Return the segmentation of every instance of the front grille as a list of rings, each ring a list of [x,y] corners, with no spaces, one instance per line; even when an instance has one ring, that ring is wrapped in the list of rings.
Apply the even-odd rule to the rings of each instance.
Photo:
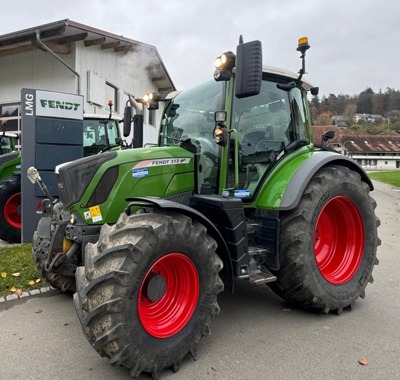
[[[58,182],[58,189],[61,202],[67,207],[77,203],[82,197],[89,184],[97,171],[104,163],[115,158],[118,154],[115,152],[108,152],[76,160],[63,166],[59,169]]]

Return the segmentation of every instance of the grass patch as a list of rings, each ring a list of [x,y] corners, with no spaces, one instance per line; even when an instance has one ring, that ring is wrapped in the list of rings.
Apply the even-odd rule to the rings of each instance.
[[[400,187],[400,171],[387,171],[385,172],[372,172],[368,173],[369,177],[372,179],[389,184],[399,187]]]
[[[44,282],[40,279],[37,271],[35,267],[31,252],[32,248],[32,244],[13,244],[15,245],[4,246],[0,247],[0,296],[6,296],[14,293],[17,294],[46,286]]]

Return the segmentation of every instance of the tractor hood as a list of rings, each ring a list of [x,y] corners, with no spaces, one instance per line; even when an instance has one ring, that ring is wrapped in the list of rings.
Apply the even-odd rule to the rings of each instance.
[[[193,154],[179,147],[154,147],[132,149],[104,153],[90,157],[80,159],[58,167],[57,182],[61,202],[71,212],[78,213],[87,224],[97,223],[115,223],[127,204],[125,198],[141,196],[167,197],[194,190],[194,158]]]

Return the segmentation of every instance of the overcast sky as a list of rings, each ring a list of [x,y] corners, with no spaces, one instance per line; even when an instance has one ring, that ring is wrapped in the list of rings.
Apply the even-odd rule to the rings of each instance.
[[[1,4],[0,35],[64,19],[68,19],[151,45],[156,47],[177,89],[182,90],[212,78],[214,59],[224,51],[235,50],[240,34],[248,41],[259,39],[263,46],[263,63],[297,72],[300,68],[299,54],[296,50],[298,37],[308,36],[311,49],[307,51],[306,71],[308,80],[320,89],[320,97],[331,93],[355,95],[370,87],[376,92],[388,88],[400,89],[400,3],[396,0],[256,0],[178,0],[158,1],[116,0],[112,1],[98,0],[71,1],[47,0],[20,0],[16,3]]]

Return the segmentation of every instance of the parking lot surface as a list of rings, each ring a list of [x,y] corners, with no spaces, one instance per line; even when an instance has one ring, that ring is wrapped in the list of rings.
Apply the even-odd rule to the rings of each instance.
[[[400,265],[399,231],[400,219],[400,191],[390,186],[374,182],[376,189],[372,194],[378,203],[377,213],[382,222],[378,232],[383,244],[378,249],[379,264],[374,271],[374,283],[367,286],[365,299],[357,301],[355,309],[340,316],[316,314],[290,308],[266,287],[252,285],[246,282],[237,282],[235,295],[224,293],[219,299],[221,314],[213,320],[211,327],[212,333],[200,343],[196,362],[188,357],[183,361],[180,371],[176,373],[166,369],[160,379],[182,380],[213,379],[363,379],[400,379],[400,287],[398,277]],[[60,294],[57,290],[24,299],[0,303],[0,379],[97,379],[129,379],[129,372],[123,368],[110,366],[106,359],[100,357],[85,339],[75,313],[71,296]],[[142,374],[140,379],[150,379],[149,374]]]

